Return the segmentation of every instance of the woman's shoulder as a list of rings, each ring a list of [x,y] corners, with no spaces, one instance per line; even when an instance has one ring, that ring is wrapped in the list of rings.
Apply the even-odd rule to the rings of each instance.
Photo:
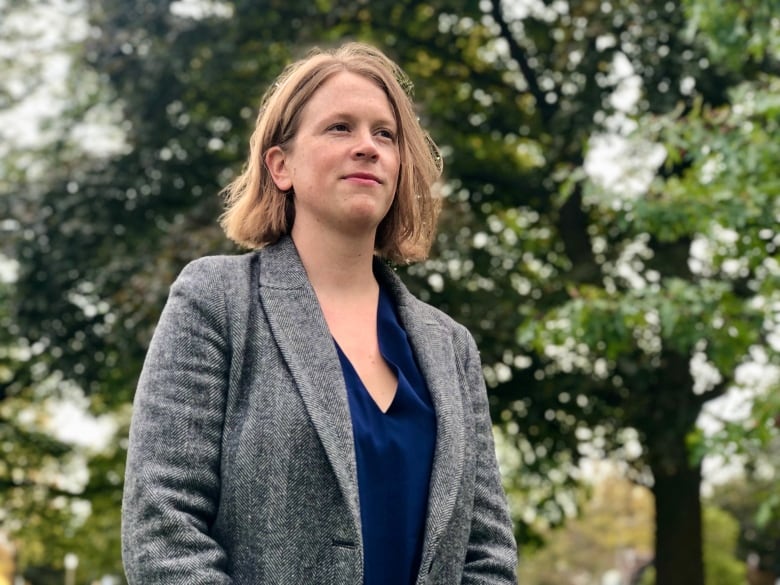
[[[191,260],[185,265],[180,274],[201,274],[206,275],[214,273],[218,273],[231,272],[237,270],[244,270],[249,271],[254,257],[257,255],[257,251],[244,253],[231,255],[226,254],[220,255],[210,255],[204,256]]]
[[[249,282],[253,260],[256,256],[257,252],[251,252],[235,255],[208,255],[189,261],[181,270],[171,286],[171,293],[203,295],[210,297],[224,293],[227,289],[235,288],[245,282]]]
[[[410,292],[411,303],[415,308],[415,310],[425,315],[427,319],[434,322],[443,328],[458,334],[463,334],[468,332],[465,326],[441,309],[421,299]]]
[[[426,315],[428,319],[434,321],[440,327],[450,334],[455,343],[456,347],[460,350],[468,352],[476,349],[476,345],[473,336],[468,328],[442,310],[412,295],[420,313]]]
[[[251,252],[233,255],[207,255],[189,261],[181,270],[176,279],[177,284],[182,281],[207,283],[211,281],[217,281],[250,273],[253,260],[258,252]]]

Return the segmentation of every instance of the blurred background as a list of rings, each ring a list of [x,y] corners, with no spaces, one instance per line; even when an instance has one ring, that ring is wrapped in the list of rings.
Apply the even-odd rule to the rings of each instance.
[[[261,0],[0,0],[0,584],[122,584],[119,519],[127,431],[134,388],[147,345],[171,283],[185,262],[205,254],[238,252],[216,226],[222,203],[217,193],[241,168],[262,93],[284,65],[314,46],[328,47],[352,38],[378,44],[402,65],[414,82],[421,121],[442,148],[445,160],[444,211],[432,258],[399,271],[415,293],[469,326],[481,347],[501,465],[521,547],[520,582],[525,585],[773,585],[780,581],[780,0]]]

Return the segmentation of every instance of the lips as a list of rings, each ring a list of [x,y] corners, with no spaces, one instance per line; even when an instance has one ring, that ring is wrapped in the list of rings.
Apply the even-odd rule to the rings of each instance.
[[[376,183],[381,184],[382,182],[377,176],[370,173],[359,172],[357,173],[352,173],[345,176],[344,178],[348,180],[354,180],[364,182],[372,182]]]

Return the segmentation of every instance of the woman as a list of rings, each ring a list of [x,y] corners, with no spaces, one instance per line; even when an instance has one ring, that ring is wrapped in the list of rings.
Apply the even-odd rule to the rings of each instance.
[[[403,74],[392,61],[370,46],[350,43],[331,53],[318,52],[289,67],[266,94],[253,135],[246,171],[227,188],[228,206],[222,222],[230,238],[257,251],[241,256],[204,258],[188,265],[175,282],[150,347],[138,387],[130,436],[123,510],[123,557],[130,584],[351,584],[378,585],[515,583],[516,547],[497,468],[486,396],[477,349],[470,334],[447,316],[413,297],[383,260],[399,263],[426,258],[439,208],[431,190],[440,172],[440,156],[416,119]]]

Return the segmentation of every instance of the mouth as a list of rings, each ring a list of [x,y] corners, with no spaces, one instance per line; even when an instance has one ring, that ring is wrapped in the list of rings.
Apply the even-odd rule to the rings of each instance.
[[[382,181],[376,176],[370,173],[358,172],[360,173],[353,173],[345,176],[344,179],[356,181],[361,182],[368,182],[373,183],[382,184]]]

